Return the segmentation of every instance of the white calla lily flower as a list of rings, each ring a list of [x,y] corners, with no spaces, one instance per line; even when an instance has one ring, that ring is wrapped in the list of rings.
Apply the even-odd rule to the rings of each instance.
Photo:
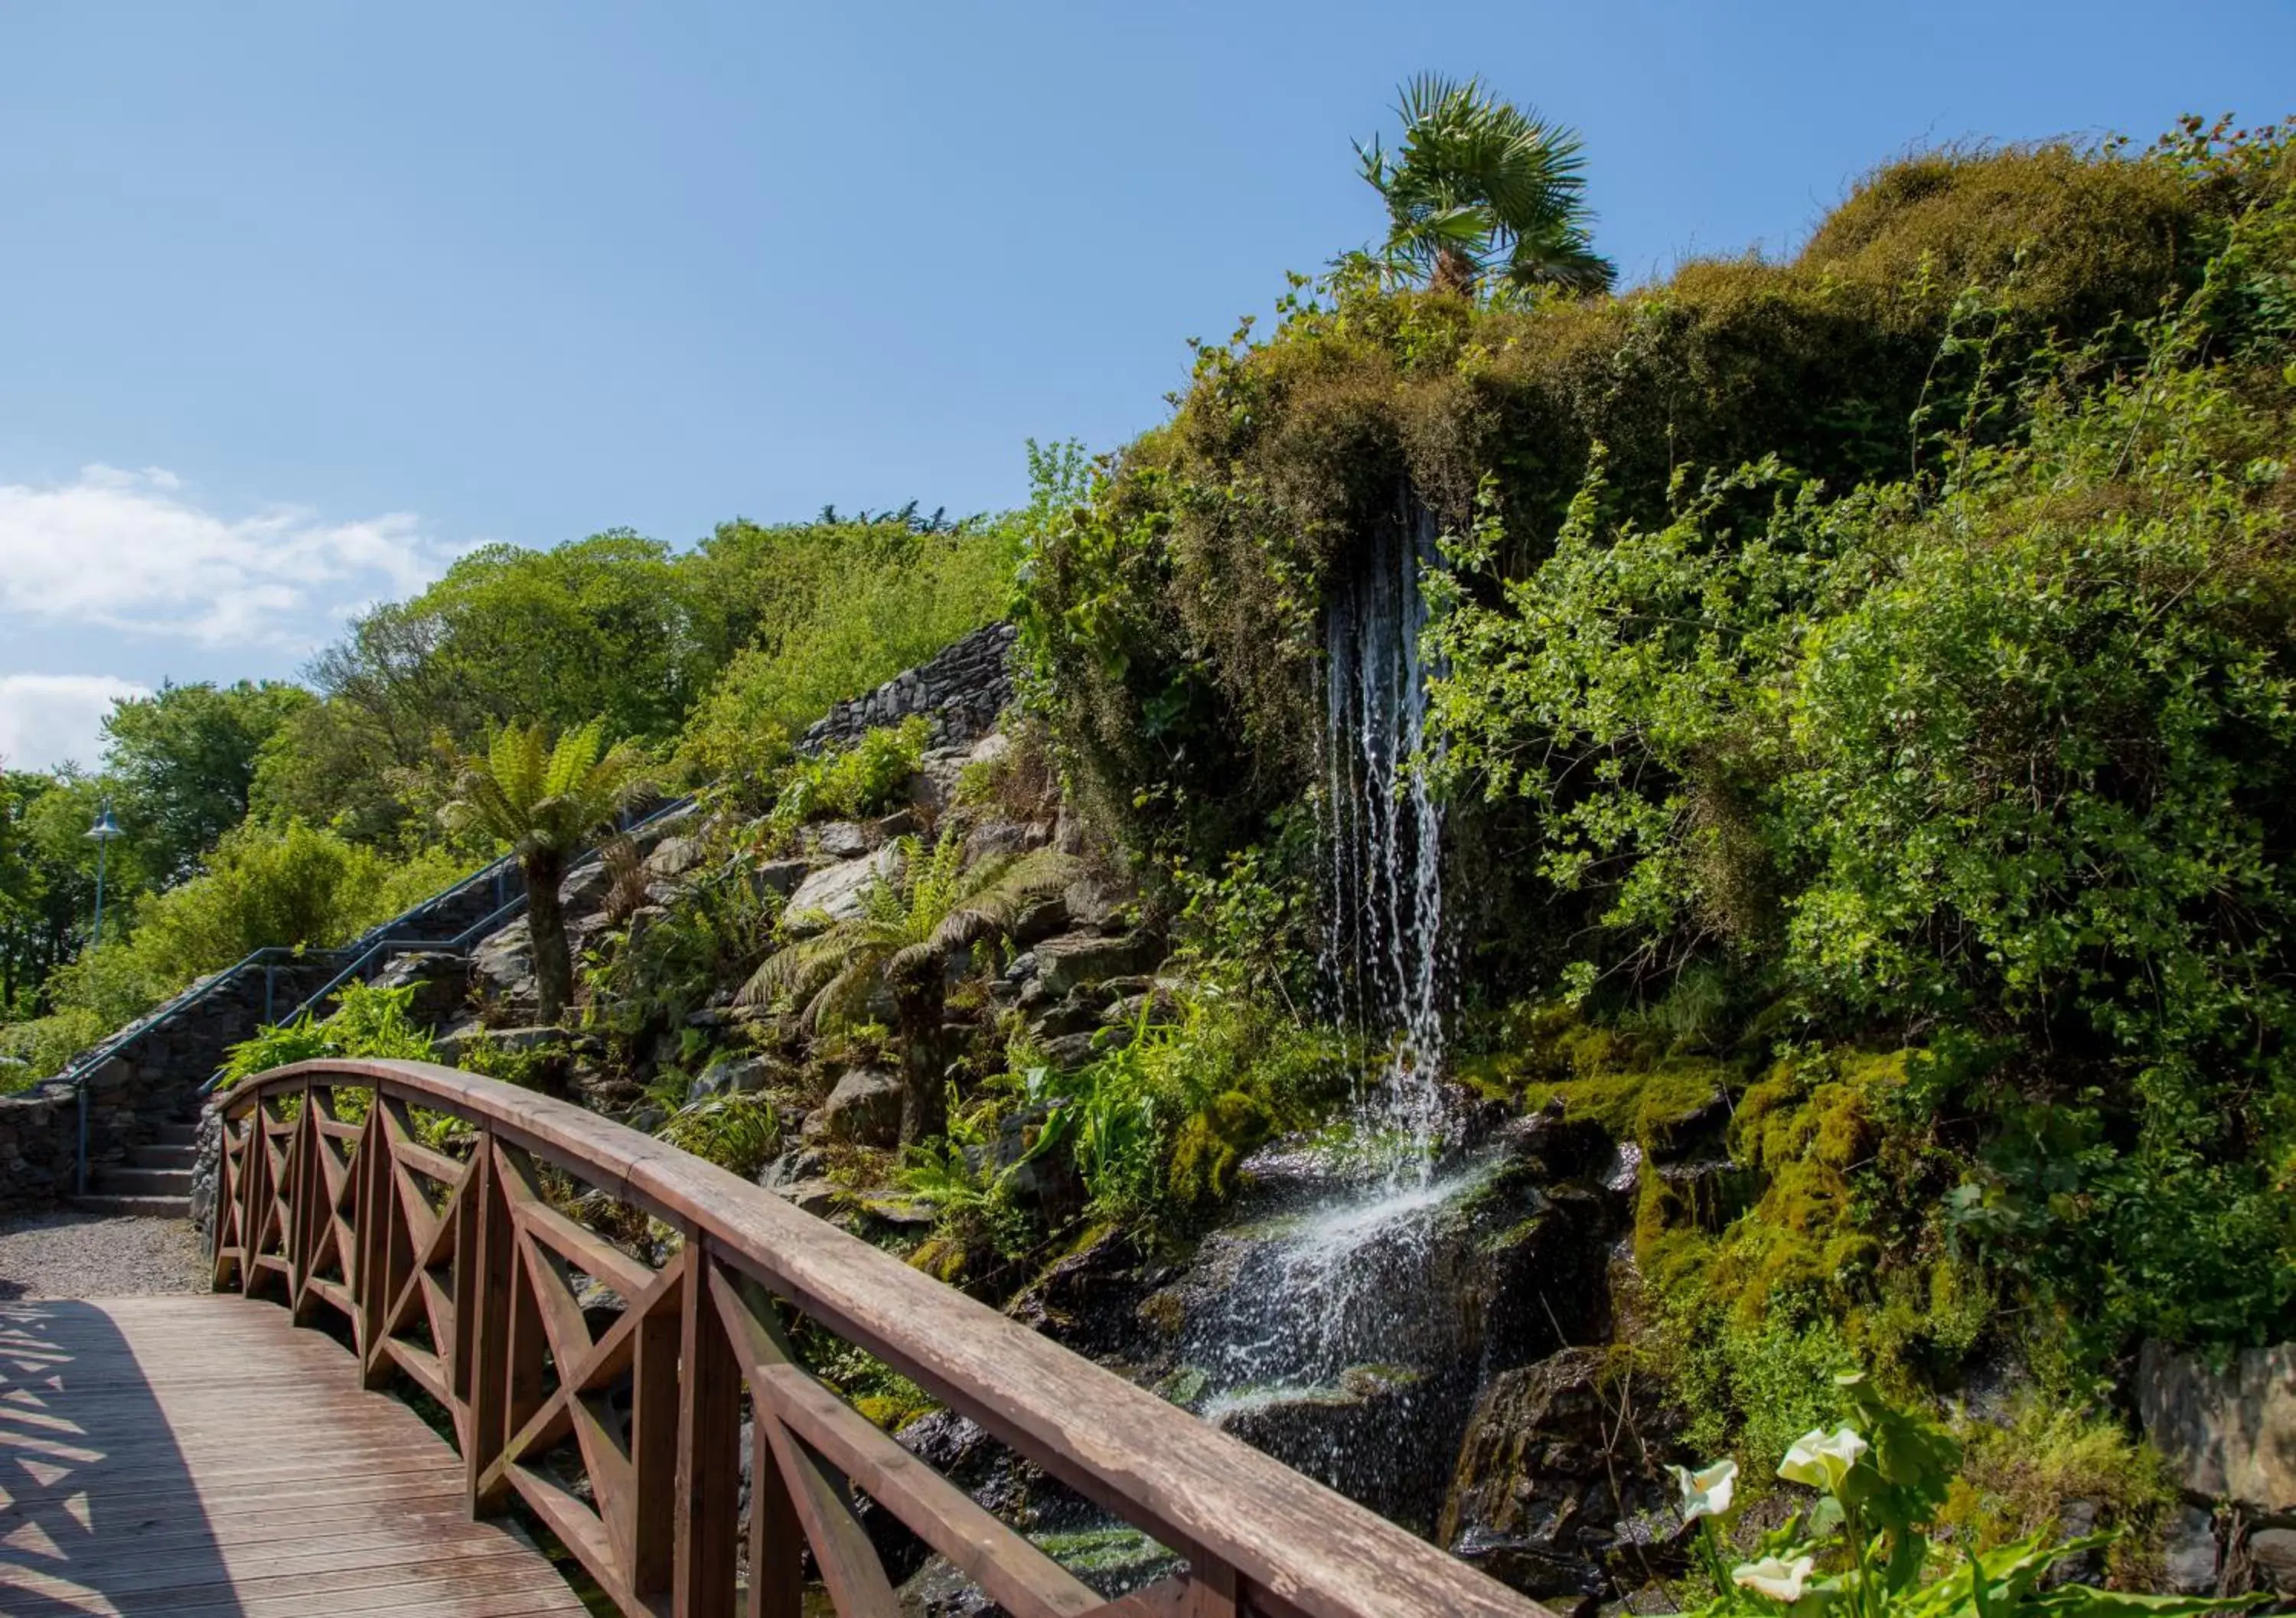
[[[1728,1510],[1734,1493],[1737,1466],[1734,1460],[1723,1459],[1695,1473],[1677,1466],[1668,1468],[1677,1482],[1681,1497],[1681,1515],[1685,1524],[1707,1516],[1718,1517]]]
[[[1870,1447],[1853,1429],[1842,1425],[1831,1436],[1815,1428],[1795,1441],[1782,1462],[1776,1474],[1783,1479],[1828,1491],[1833,1491]]]
[[[1789,1606],[1802,1599],[1815,1565],[1814,1557],[1803,1555],[1789,1562],[1774,1556],[1733,1568],[1731,1577],[1734,1584]]]

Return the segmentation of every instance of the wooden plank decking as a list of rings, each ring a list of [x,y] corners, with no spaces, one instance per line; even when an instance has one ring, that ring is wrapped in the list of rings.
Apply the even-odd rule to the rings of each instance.
[[[463,1461],[407,1406],[360,1388],[355,1357],[321,1332],[296,1329],[276,1305],[218,1295],[0,1304],[0,1612],[14,1618],[109,1614],[116,1618],[299,1618],[307,1614],[392,1614],[396,1618],[522,1618],[586,1611],[556,1570],[515,1527],[469,1519]]]

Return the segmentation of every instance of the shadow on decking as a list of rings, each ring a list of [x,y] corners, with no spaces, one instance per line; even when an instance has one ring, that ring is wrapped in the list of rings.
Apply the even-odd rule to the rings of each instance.
[[[51,1301],[0,1302],[0,1607],[13,1618],[116,1614],[119,1618],[238,1618],[242,1611],[184,1458],[130,1347],[109,1317],[87,1302]]]

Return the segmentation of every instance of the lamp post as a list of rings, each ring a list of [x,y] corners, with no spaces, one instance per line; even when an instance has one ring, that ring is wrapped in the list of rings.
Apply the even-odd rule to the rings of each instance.
[[[92,946],[100,945],[105,874],[109,843],[125,834],[113,816],[108,796],[102,801],[99,815],[86,836],[98,843],[99,850]]]

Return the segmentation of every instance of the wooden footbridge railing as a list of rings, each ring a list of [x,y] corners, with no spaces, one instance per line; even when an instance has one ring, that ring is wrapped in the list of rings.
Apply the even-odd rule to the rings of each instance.
[[[1544,1618],[1543,1611],[1431,1546],[1156,1397],[733,1174],[575,1106],[464,1072],[419,1064],[331,1060],[282,1068],[245,1081],[227,1100],[215,1244],[216,1287],[279,1296],[302,1322],[330,1310],[348,1321],[366,1385],[381,1389],[400,1372],[449,1412],[476,1514],[523,1499],[626,1614],[799,1618],[806,1551],[842,1618],[894,1618],[897,1598],[855,1505],[857,1490],[914,1532],[1015,1618]],[[882,1358],[1027,1458],[1177,1553],[1185,1573],[1108,1602],[871,1424],[796,1360],[783,1308]],[[676,1256],[658,1270],[570,1218],[556,1170],[668,1229]],[[580,1276],[617,1292],[627,1307],[594,1338],[576,1294]],[[463,1121],[463,1150],[425,1146],[415,1108]],[[744,1407],[752,1414],[753,1506],[744,1527],[738,1500]],[[545,1458],[571,1443],[590,1487],[586,1500]]]

